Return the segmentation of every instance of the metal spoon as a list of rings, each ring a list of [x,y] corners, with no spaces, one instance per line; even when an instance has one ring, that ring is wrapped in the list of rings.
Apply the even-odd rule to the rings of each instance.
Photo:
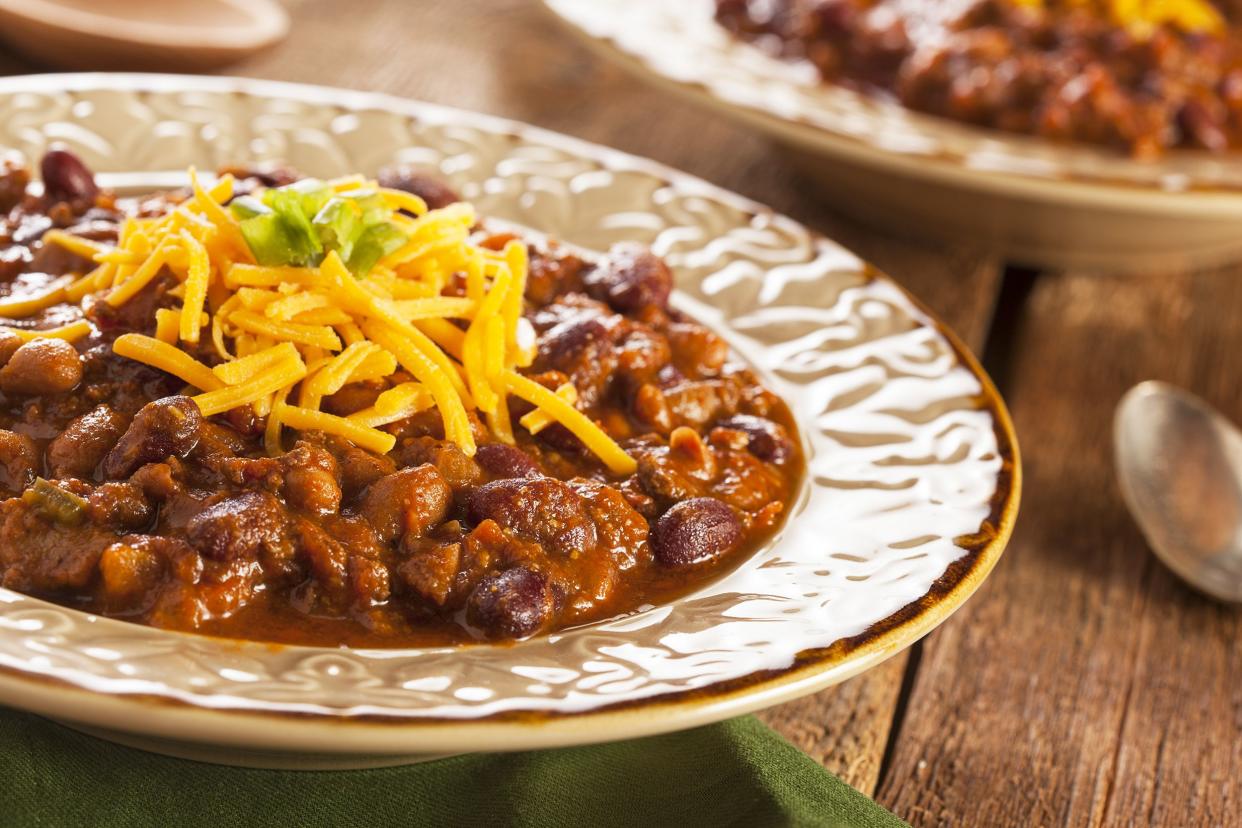
[[[1242,433],[1201,399],[1173,386],[1155,381],[1136,385],[1119,402],[1114,421],[1115,462],[1122,493],[1131,512],[1156,555],[1190,585],[1217,598],[1235,602],[1242,602]]]
[[[47,64],[67,68],[94,69],[158,69],[199,70],[210,69],[241,58],[281,39],[290,27],[288,13],[274,0],[0,0],[0,37],[13,48]]]

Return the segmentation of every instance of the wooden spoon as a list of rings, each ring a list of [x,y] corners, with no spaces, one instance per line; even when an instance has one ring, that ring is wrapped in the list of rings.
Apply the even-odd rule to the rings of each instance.
[[[72,69],[155,69],[206,70],[240,59],[283,38],[289,29],[288,13],[273,0],[0,0],[0,38],[14,49],[39,62]]]

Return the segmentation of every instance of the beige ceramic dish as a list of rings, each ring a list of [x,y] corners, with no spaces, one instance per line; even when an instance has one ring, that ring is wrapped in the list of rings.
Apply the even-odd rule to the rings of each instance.
[[[544,0],[545,4],[589,44],[649,80],[753,126],[790,148],[823,194],[847,212],[881,225],[938,238],[949,236],[989,242],[1011,260],[1034,265],[1150,269],[1242,258],[1242,155],[1216,156],[1199,152],[1178,152],[1156,163],[1137,162],[1108,150],[1084,146],[1067,146],[955,124],[823,83],[811,65],[782,61],[733,38],[713,21],[714,0]]]
[[[1015,438],[1003,405],[971,356],[896,285],[839,247],[756,204],[650,162],[513,123],[381,96],[254,81],[141,75],[74,75],[0,79],[0,143],[36,156],[51,141],[65,141],[117,188],[149,188],[182,182],[185,167],[279,158],[320,177],[366,170],[400,159],[438,168],[487,214],[596,250],[625,238],[650,243],[677,271],[677,304],[719,331],[789,400],[803,429],[810,470],[783,534],[733,573],[672,604],[510,646],[378,651],[272,646],[172,633],[92,616],[0,589],[0,701],[155,750],[244,764],[313,767],[389,764],[445,753],[546,747],[618,739],[690,727],[778,703],[841,681],[898,652],[941,622],[973,592],[1000,556],[1016,517],[1020,476]]]

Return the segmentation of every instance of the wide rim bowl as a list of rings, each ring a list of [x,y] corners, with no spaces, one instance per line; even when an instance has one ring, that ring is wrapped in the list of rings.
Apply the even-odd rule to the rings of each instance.
[[[0,589],[0,702],[82,724],[132,734],[261,750],[353,754],[401,754],[523,749],[619,739],[695,726],[785,701],[843,680],[900,651],[939,624],[971,595],[999,559],[1016,517],[1022,474],[1012,422],[990,380],[959,340],[898,286],[835,244],[758,204],[653,162],[513,122],[381,95],[245,79],[142,75],[78,74],[0,79],[0,143],[34,155],[53,140],[70,144],[114,187],[155,187],[181,183],[185,167],[279,159],[317,176],[371,170],[398,159],[436,167],[486,214],[595,250],[625,238],[649,243],[677,272],[676,304],[722,334],[789,401],[804,433],[809,469],[798,502],[780,536],[727,576],[671,604],[510,646],[377,651],[275,646],[161,631],[83,613]]]

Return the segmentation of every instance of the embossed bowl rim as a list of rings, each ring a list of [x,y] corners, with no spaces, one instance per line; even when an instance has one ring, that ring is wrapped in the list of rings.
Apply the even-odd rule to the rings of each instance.
[[[798,698],[855,676],[905,649],[945,620],[972,595],[999,560],[1016,521],[1022,482],[1020,454],[1011,418],[993,383],[963,343],[918,301],[901,290],[928,317],[981,385],[984,407],[993,415],[995,432],[1007,443],[1013,463],[1009,475],[998,475],[999,514],[992,539],[971,556],[967,568],[946,584],[947,574],[924,596],[858,636],[823,649],[804,652],[787,668],[749,674],[732,682],[579,712],[516,713],[457,720],[319,714],[194,704],[153,693],[97,693],[57,678],[0,666],[0,701],[20,709],[114,730],[185,741],[279,751],[392,754],[465,752],[533,749],[626,739],[703,725]],[[687,186],[751,214],[777,216],[771,209],[689,175],[626,153],[509,120],[381,94],[263,80],[131,73],[75,73],[0,78],[0,94],[96,90],[233,93],[361,110],[380,109],[415,118],[437,112],[458,122],[530,139],[583,156]],[[824,237],[807,230],[813,240]]]

